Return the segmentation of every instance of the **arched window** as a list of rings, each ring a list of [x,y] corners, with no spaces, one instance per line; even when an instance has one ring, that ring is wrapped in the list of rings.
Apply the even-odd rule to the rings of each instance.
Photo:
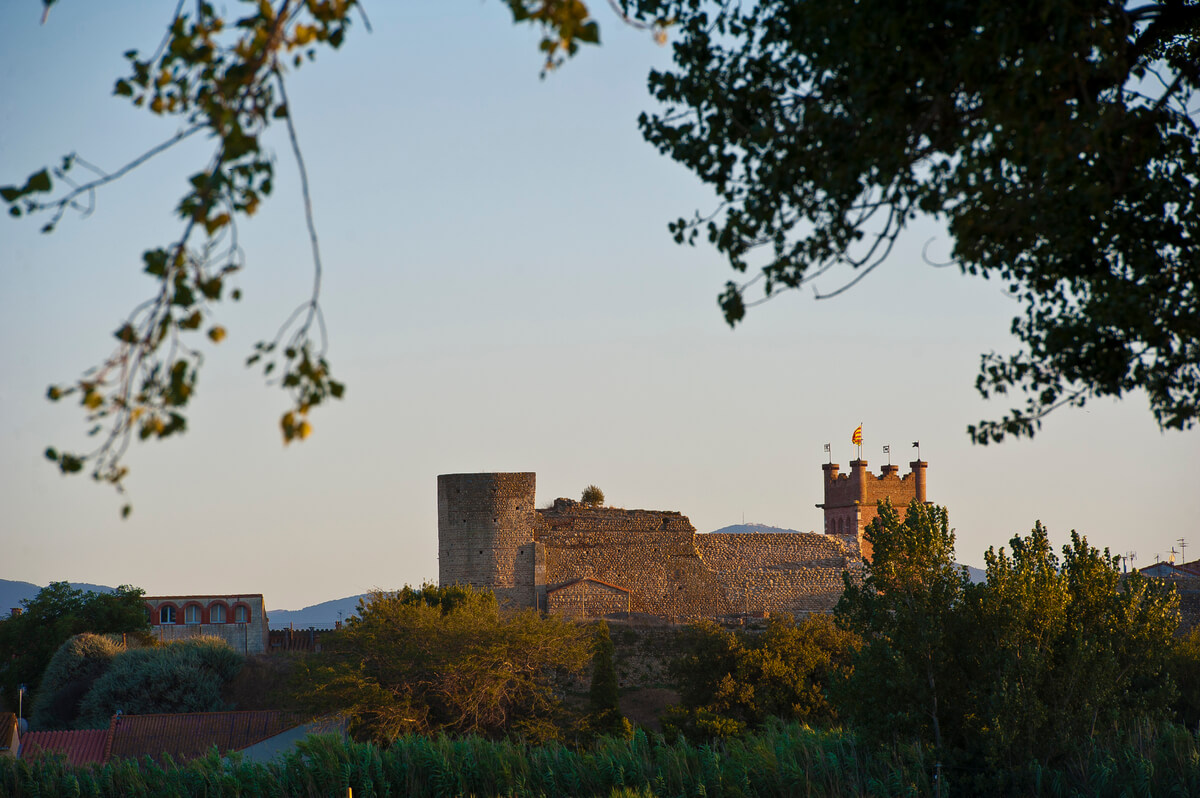
[[[194,604],[188,604],[184,610],[184,620],[185,624],[201,624],[201,606]]]
[[[176,608],[173,606],[167,605],[160,608],[159,615],[159,620],[160,624],[172,624],[176,623]]]
[[[222,604],[212,604],[209,609],[209,622],[215,624],[226,622],[226,607]]]
[[[244,605],[239,605],[235,608],[234,615],[235,623],[248,623],[250,619],[250,615],[249,608]]]

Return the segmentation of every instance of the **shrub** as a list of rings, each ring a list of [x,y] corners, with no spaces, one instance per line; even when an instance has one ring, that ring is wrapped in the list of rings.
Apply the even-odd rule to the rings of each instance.
[[[125,651],[114,658],[107,671],[94,684],[82,702],[77,726],[84,728],[103,728],[117,709],[130,714],[219,711],[227,708],[222,701],[222,689],[239,671],[244,659],[223,640],[211,637],[198,637],[153,647]]]
[[[123,650],[121,645],[110,638],[100,635],[86,633],[72,636],[60,646],[48,663],[33,705],[31,719],[33,727],[40,730],[63,729],[69,728],[79,714],[81,702],[96,680],[104,674],[113,660]]]
[[[590,485],[582,491],[581,502],[586,505],[600,506],[604,504],[605,500],[604,492],[600,488],[595,485]]]

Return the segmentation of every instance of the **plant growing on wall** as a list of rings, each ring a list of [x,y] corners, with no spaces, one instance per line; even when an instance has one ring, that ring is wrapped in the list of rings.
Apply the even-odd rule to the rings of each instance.
[[[600,488],[593,484],[584,489],[581,498],[581,502],[586,505],[597,506],[603,505],[605,501],[605,497],[604,493]]]

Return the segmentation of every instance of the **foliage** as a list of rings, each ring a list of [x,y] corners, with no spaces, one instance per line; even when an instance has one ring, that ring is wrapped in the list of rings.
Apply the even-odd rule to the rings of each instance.
[[[107,726],[112,715],[119,710],[128,714],[219,711],[227,709],[222,699],[222,688],[237,675],[244,658],[220,638],[199,636],[150,647],[125,650],[114,658],[105,673],[98,678],[81,702],[77,728],[101,728]]]
[[[954,563],[954,533],[949,529],[947,511],[913,500],[902,521],[889,500],[879,503],[878,517],[865,531],[873,548],[872,561],[861,585],[845,577],[846,589],[835,611],[841,624],[864,637],[865,645],[854,661],[854,669],[848,683],[840,687],[838,704],[848,721],[873,739],[916,738],[930,740],[939,748],[943,742],[943,725],[946,714],[963,705],[961,694],[966,687],[958,657],[951,656],[960,644],[963,594],[970,580]]]
[[[1195,626],[1187,635],[1175,639],[1168,658],[1168,670],[1179,691],[1179,695],[1174,704],[1175,719],[1193,732],[1200,727],[1200,626]]]
[[[1178,594],[1135,573],[1121,579],[1117,558],[1093,548],[1075,531],[1062,550],[1062,560],[1055,556],[1045,529],[1039,522],[1028,536],[1011,539],[1012,553],[987,551],[987,583],[971,590],[966,614],[975,632],[971,640],[975,668],[972,712],[977,717],[966,721],[964,732],[989,763],[1008,764],[1033,760],[1052,761],[1073,751],[1081,742],[1120,728],[1165,718],[1176,692],[1166,666],[1179,620]]]
[[[930,742],[952,761],[975,773],[1013,773],[1035,761],[1057,765],[1089,745],[1163,719],[1175,691],[1165,664],[1179,620],[1177,595],[1136,575],[1121,580],[1117,559],[1088,545],[1083,537],[1073,532],[1060,560],[1052,550],[1046,530],[1039,523],[1028,537],[1013,537],[1011,555],[1004,550],[987,552],[987,582],[976,586],[954,567],[953,537],[945,510],[912,502],[902,523],[886,501],[866,532],[875,549],[863,584],[849,585],[836,611],[840,622],[863,635],[866,643],[854,662],[854,670],[838,688],[838,704],[851,724],[871,740],[918,738]],[[976,788],[999,786],[989,782],[972,785]]]
[[[604,492],[600,488],[595,485],[590,485],[582,491],[581,499],[581,503],[587,505],[599,506],[604,504],[605,500]]]
[[[14,707],[18,686],[25,683],[35,695],[44,671],[59,647],[72,636],[85,632],[100,634],[113,633],[143,634],[149,629],[142,597],[145,591],[126,585],[121,586],[111,593],[99,593],[72,588],[68,582],[52,582],[32,599],[22,600],[23,610],[21,615],[0,620],[0,689],[6,697],[12,696]]]
[[[494,737],[512,734],[535,740],[554,737],[560,706],[552,688],[555,671],[580,672],[588,661],[589,648],[585,629],[555,617],[542,618],[532,611],[501,612],[493,594],[458,586],[442,588],[426,585],[397,592],[372,592],[345,626],[325,640],[322,652],[300,666],[298,692],[314,710],[349,713],[354,735],[385,743],[406,732],[476,734]]]
[[[315,274],[311,297],[286,321],[273,340],[258,342],[246,365],[263,360],[264,376],[272,377],[290,395],[292,406],[280,419],[284,440],[305,439],[310,431],[309,410],[327,399],[341,398],[345,387],[331,378],[319,301],[321,268],[305,172],[289,110],[284,73],[315,57],[318,45],[341,46],[358,0],[285,0],[275,3],[244,0],[247,16],[228,19],[209,2],[177,5],[160,46],[149,56],[128,49],[129,73],[115,81],[114,94],[155,115],[178,118],[179,132],[115,172],[106,174],[72,152],[53,168],[43,168],[19,184],[0,188],[11,216],[49,215],[42,232],[52,232],[68,210],[86,210],[100,189],[165,150],[199,133],[215,142],[210,161],[188,179],[176,210],[181,228],[176,237],[144,251],[141,264],[155,284],[149,299],[138,304],[114,333],[118,343],[112,355],[71,383],[48,388],[51,401],[77,394],[91,433],[103,440],[93,452],[83,454],[48,448],[45,455],[64,473],[80,472],[90,461],[92,477],[121,488],[127,470],[121,458],[132,439],[166,438],[186,430],[185,409],[194,393],[202,360],[195,336],[203,327],[211,344],[220,343],[227,331],[213,320],[216,306],[225,298],[231,277],[243,267],[235,221],[253,215],[273,188],[274,166],[263,139],[272,122],[283,121],[300,171]],[[227,296],[239,300],[241,290],[233,288]]]
[[[589,690],[588,713],[585,723],[587,731],[593,734],[606,735],[628,738],[633,733],[633,727],[620,711],[619,702],[619,686],[613,657],[615,649],[607,622],[602,620],[597,624],[592,646],[592,675]]]
[[[666,110],[639,119],[646,140],[710,184],[720,201],[714,213],[670,225],[680,244],[706,237],[737,273],[756,273],[748,282],[729,281],[719,301],[729,324],[737,324],[748,308],[785,289],[811,285],[818,297],[837,296],[887,259],[904,228],[922,214],[945,223],[953,240],[952,262],[965,274],[994,278],[1024,307],[1010,327],[1020,346],[1015,355],[984,354],[976,386],[984,398],[1023,391],[1025,406],[967,428],[977,444],[1032,434],[1055,407],[1144,390],[1160,427],[1186,430],[1200,418],[1200,202],[1200,138],[1195,109],[1200,76],[1200,6],[1185,0],[1046,2],[1014,14],[1012,3],[764,0],[730,4],[711,0],[635,0],[636,14],[675,22],[674,69],[651,71],[649,89]]]
[[[265,765],[215,754],[179,767],[147,760],[121,760],[75,770],[56,757],[29,762],[0,757],[0,794],[17,798],[50,795],[81,795],[109,798],[130,795],[170,795],[185,798],[217,798],[252,795],[345,795],[348,787],[356,795],[422,795],[437,798],[465,795],[575,797],[712,795],[832,798],[850,795],[933,796],[934,761],[921,746],[869,747],[842,730],[820,731],[792,724],[773,726],[744,738],[696,746],[682,740],[669,744],[638,731],[631,740],[604,740],[589,750],[570,750],[555,743],[542,746],[477,738],[405,736],[386,748],[326,736],[310,737],[279,760]],[[1116,798],[1127,795],[1190,795],[1200,793],[1200,744],[1178,726],[1150,730],[1112,746],[1093,748],[1070,768],[1037,767],[1016,772],[1017,794],[1063,798]],[[965,794],[950,777],[942,795]]]
[[[123,650],[121,645],[106,636],[84,633],[70,638],[62,644],[51,659],[43,675],[31,715],[32,727],[38,730],[61,729],[70,728],[78,715],[81,701],[97,679],[105,672],[115,657]]]
[[[790,615],[771,615],[766,630],[731,632],[710,621],[693,624],[685,629],[681,639],[683,654],[671,664],[670,672],[681,694],[681,705],[670,709],[664,719],[666,726],[699,741],[742,734],[748,728],[760,727],[772,717],[824,725],[834,721],[837,713],[825,694],[827,685],[836,672],[846,667],[861,643],[857,635],[837,627],[829,616],[814,614],[797,623]]]

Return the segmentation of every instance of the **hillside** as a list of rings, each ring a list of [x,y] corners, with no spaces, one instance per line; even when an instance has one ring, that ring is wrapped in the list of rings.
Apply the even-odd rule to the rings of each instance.
[[[269,624],[271,629],[286,629],[290,626],[298,629],[313,626],[320,628],[333,627],[336,621],[344,620],[357,611],[359,599],[367,595],[362,594],[328,601],[295,610],[267,609]]]
[[[21,601],[34,598],[43,587],[23,581],[0,579],[0,614],[7,616],[12,608],[23,607]],[[84,583],[70,582],[71,586],[75,588],[93,592],[108,593],[113,592],[114,587]]]

